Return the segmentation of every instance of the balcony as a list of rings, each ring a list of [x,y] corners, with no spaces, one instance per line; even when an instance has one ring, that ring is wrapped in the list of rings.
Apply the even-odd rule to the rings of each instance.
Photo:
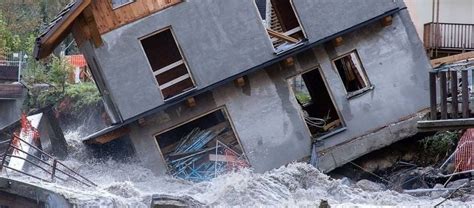
[[[474,24],[441,23],[435,23],[431,22],[424,25],[424,34],[423,36],[425,49],[429,52],[431,57],[435,58],[462,53],[468,51],[474,51]]]

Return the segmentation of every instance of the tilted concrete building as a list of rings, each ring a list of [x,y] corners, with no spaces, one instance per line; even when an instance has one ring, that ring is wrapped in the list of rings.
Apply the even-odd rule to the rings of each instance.
[[[429,62],[402,0],[246,0],[242,1],[202,0],[149,0],[123,1],[75,0],[53,23],[47,31],[38,38],[34,53],[37,59],[45,58],[71,32],[86,58],[114,125],[85,139],[86,143],[127,149],[138,156],[145,166],[160,174],[171,172],[181,177],[179,162],[186,161],[191,163],[224,162],[240,166],[252,166],[258,173],[295,161],[309,160],[314,145],[314,164],[324,171],[329,171],[369,152],[416,133],[415,124],[421,111],[428,107],[428,78]],[[188,160],[198,154],[197,160]]]

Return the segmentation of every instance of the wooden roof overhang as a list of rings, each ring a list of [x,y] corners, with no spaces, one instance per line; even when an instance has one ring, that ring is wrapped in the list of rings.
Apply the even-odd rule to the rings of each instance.
[[[43,59],[50,55],[54,50],[69,34],[71,32],[72,26],[75,21],[87,7],[91,4],[91,0],[75,0],[66,6],[51,23],[48,27],[36,40],[33,53],[34,57],[38,60]]]

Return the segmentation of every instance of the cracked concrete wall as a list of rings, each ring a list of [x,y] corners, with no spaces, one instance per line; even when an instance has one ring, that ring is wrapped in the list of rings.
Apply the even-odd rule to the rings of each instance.
[[[276,58],[273,47],[264,28],[255,5],[253,1],[189,0],[107,33],[102,36],[104,42],[103,46],[95,50],[96,59],[103,72],[106,85],[118,109],[125,120],[164,104],[163,99],[141,45],[139,39],[167,27],[171,26],[193,77],[199,90],[232,76]],[[294,5],[307,34],[310,43],[373,18],[397,7],[393,0],[368,0],[364,1],[330,0],[294,0]]]

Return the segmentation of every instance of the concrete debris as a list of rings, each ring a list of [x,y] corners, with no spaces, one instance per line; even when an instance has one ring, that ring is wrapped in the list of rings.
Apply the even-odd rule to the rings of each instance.
[[[194,207],[198,208],[200,207],[204,207],[204,204],[201,203],[191,197],[187,196],[182,196],[160,195],[153,195],[152,200],[151,207],[154,208],[171,208],[190,207]]]
[[[441,184],[436,184],[433,188],[434,190],[439,189],[441,189],[436,191],[432,191],[430,195],[431,198],[434,199],[441,198],[441,197],[445,198],[449,195],[449,191],[446,190],[440,190],[442,189],[445,187]]]
[[[465,184],[470,185],[470,179],[466,178],[465,179],[455,180],[457,181],[449,182],[446,187],[447,188],[457,188],[461,186],[464,186]]]
[[[364,179],[359,181],[355,185],[365,191],[374,191],[372,192],[378,191],[382,191],[386,189],[385,185],[377,183]]]

